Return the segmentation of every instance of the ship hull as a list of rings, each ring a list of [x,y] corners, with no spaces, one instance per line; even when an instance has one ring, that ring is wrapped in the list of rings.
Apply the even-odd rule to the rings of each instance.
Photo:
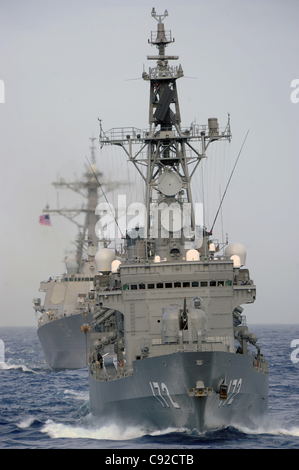
[[[100,423],[114,422],[124,426],[139,426],[148,431],[159,430],[170,428],[185,428],[202,432],[209,429],[214,429],[231,425],[254,428],[262,424],[267,417],[268,407],[268,375],[254,370],[252,356],[248,356],[221,352],[184,352],[155,357],[133,363],[133,375],[114,380],[102,381],[95,378],[95,372],[89,374],[90,402],[90,409],[93,416],[99,419]],[[189,396],[190,390],[196,388],[200,380],[207,387],[213,387],[208,396]],[[228,386],[228,392],[227,399],[220,400],[219,388],[223,380]]]
[[[92,342],[90,338],[90,332],[85,333],[81,331],[81,326],[85,324],[89,325],[92,320],[92,314],[88,314],[83,317],[81,313],[48,322],[39,327],[37,332],[44,354],[47,363],[50,368],[54,370],[77,369],[83,368],[87,366],[89,353]]]

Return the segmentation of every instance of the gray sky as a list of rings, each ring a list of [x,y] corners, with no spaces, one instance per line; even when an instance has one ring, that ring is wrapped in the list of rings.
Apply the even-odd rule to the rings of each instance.
[[[124,126],[147,127],[149,90],[147,81],[126,79],[142,77],[143,63],[148,70],[147,55],[156,54],[147,41],[156,25],[150,14],[154,5],[158,14],[168,8],[169,16],[165,21],[165,29],[171,29],[176,42],[168,47],[169,53],[178,55],[186,77],[177,81],[183,126],[189,126],[196,117],[197,124],[206,124],[209,117],[218,117],[221,127],[227,123],[227,111],[231,113],[232,142],[225,149],[228,177],[248,128],[250,132],[231,183],[223,216],[224,231],[229,233],[229,242],[241,242],[247,250],[247,267],[257,285],[257,302],[244,308],[248,323],[296,323],[299,319],[297,296],[299,259],[297,255],[298,201],[299,105],[291,102],[291,81],[299,77],[299,32],[298,28],[299,4],[297,0],[187,0],[183,2],[175,0],[159,6],[148,0],[108,0],[0,0],[0,78],[5,84],[5,103],[0,105],[1,197],[1,295],[0,325],[36,325],[31,299],[38,296],[39,281],[62,273],[64,252],[75,231],[57,218],[52,217],[53,228],[38,225],[38,218],[46,204],[56,207],[57,195],[51,184],[59,175],[69,180],[82,173],[90,145],[89,136],[99,134],[98,117],[102,118],[104,129]],[[116,170],[113,158],[127,159],[118,155],[107,158],[106,148],[97,151],[99,166],[109,178],[126,177],[126,162]],[[75,204],[78,199],[59,193],[60,203]],[[219,169],[217,153],[213,154],[215,169]],[[223,183],[217,192],[223,192]]]

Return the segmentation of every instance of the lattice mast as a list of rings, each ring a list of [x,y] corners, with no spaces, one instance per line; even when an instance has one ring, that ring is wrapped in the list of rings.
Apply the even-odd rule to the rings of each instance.
[[[198,165],[202,158],[206,157],[206,150],[210,142],[221,139],[231,139],[229,118],[226,128],[220,133],[217,118],[210,118],[208,126],[200,126],[193,123],[189,128],[181,128],[181,118],[176,81],[184,76],[182,67],[169,65],[169,62],[178,60],[178,56],[166,55],[166,46],[174,42],[171,32],[165,30],[163,21],[168,15],[167,9],[162,16],[157,14],[153,7],[151,15],[157,22],[157,30],[151,33],[151,37],[148,41],[152,46],[156,46],[158,50],[158,55],[149,55],[147,59],[156,61],[156,67],[149,68],[149,72],[143,72],[142,78],[150,83],[149,116],[149,131],[144,131],[134,128],[127,128],[113,129],[104,133],[100,120],[100,145],[113,144],[123,147],[129,158],[139,172],[146,184],[146,239],[155,243],[156,249],[162,245],[174,243],[188,249],[184,233],[183,226],[188,225],[195,234],[195,217],[191,191],[191,180]],[[169,232],[167,243],[162,237],[161,226],[163,230],[163,214],[159,213],[159,233],[153,242],[152,227],[152,210],[153,204],[160,205],[164,203],[169,207],[175,205],[181,209],[184,203],[188,203],[190,208],[188,216],[190,220],[178,220],[174,214],[170,216],[166,209],[166,216],[167,220],[164,226]],[[192,141],[201,141],[201,151],[196,150],[192,145]],[[133,153],[133,144],[139,144],[139,150]],[[186,250],[178,248],[178,252],[183,255]],[[178,216],[182,216],[184,210],[180,210]]]
[[[52,183],[56,189],[69,189],[82,196],[87,200],[87,204],[85,204],[81,207],[71,208],[64,208],[50,209],[48,204],[43,211],[45,213],[61,215],[76,225],[79,230],[79,234],[76,238],[77,245],[77,261],[80,267],[81,266],[82,256],[84,247],[86,244],[86,249],[91,245],[98,247],[98,238],[95,232],[95,226],[98,219],[95,212],[98,202],[98,178],[102,178],[102,174],[98,169],[96,163],[95,152],[96,148],[94,144],[96,138],[92,136],[90,139],[91,143],[90,152],[91,150],[91,168],[86,166],[86,171],[81,179],[77,179],[74,181],[66,181],[62,178],[57,181]],[[81,214],[85,214],[84,224],[81,224],[77,219]]]

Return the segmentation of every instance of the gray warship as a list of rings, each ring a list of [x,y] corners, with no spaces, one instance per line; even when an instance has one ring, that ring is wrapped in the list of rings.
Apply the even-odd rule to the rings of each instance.
[[[88,352],[92,343],[90,337],[90,327],[95,301],[94,277],[95,273],[95,255],[98,250],[98,239],[95,229],[98,218],[95,213],[98,201],[99,178],[103,175],[97,168],[95,154],[94,137],[90,137],[92,142],[91,151],[91,163],[87,168],[82,179],[67,183],[63,178],[53,184],[56,189],[70,189],[87,199],[87,205],[79,208],[50,209],[48,205],[43,212],[47,214],[60,214],[78,226],[79,233],[76,239],[77,250],[76,255],[67,257],[65,261],[67,272],[59,276],[52,276],[47,280],[41,282],[39,292],[45,292],[45,299],[43,304],[40,298],[35,298],[33,302],[35,311],[38,316],[38,328],[37,332],[48,366],[54,370],[75,369],[86,367],[88,363]],[[77,216],[85,213],[84,225],[79,222]]]
[[[149,431],[171,428],[183,428],[200,431],[229,426],[257,427],[266,419],[268,411],[268,367],[257,343],[258,339],[247,327],[242,305],[255,302],[256,287],[246,267],[246,249],[239,243],[226,244],[221,254],[212,232],[200,223],[200,207],[192,202],[191,181],[211,142],[231,139],[230,121],[220,130],[217,118],[210,118],[205,126],[193,125],[189,128],[182,128],[176,81],[183,76],[182,66],[169,66],[169,61],[179,58],[165,53],[166,46],[174,41],[171,32],[164,29],[164,20],[168,15],[167,9],[161,16],[153,9],[151,15],[157,22],[157,31],[152,32],[149,43],[158,48],[158,54],[146,58],[156,61],[156,66],[143,73],[142,78],[150,84],[149,115],[149,128],[146,132],[135,128],[112,129],[105,133],[100,123],[100,145],[117,145],[123,148],[129,161],[137,168],[146,185],[145,218],[126,234],[126,260],[116,260],[113,251],[108,249],[99,250],[95,258],[98,273],[96,291],[98,304],[94,311],[91,334],[93,342],[89,359],[90,410],[95,420],[101,423],[114,422],[124,426],[140,426]],[[114,287],[107,292],[102,287],[107,284]],[[194,147],[199,142],[200,151]]]

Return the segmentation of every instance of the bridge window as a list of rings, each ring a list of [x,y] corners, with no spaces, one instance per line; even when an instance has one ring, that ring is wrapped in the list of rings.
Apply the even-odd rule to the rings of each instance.
[[[175,282],[174,285],[175,288],[180,288],[181,286],[181,282]]]
[[[131,290],[137,290],[137,285],[131,285]]]
[[[165,284],[165,288],[172,288],[172,283],[168,283],[170,282],[166,283]]]
[[[199,282],[197,281],[192,281],[192,287],[199,287]]]
[[[163,288],[163,283],[157,283],[156,286],[158,289]]]
[[[155,287],[155,285],[153,284],[149,284],[147,285],[148,289],[154,289]]]
[[[183,287],[190,287],[190,282],[183,282]]]
[[[141,283],[140,285],[139,283],[139,289],[143,290],[144,288],[145,290],[145,284]]]

